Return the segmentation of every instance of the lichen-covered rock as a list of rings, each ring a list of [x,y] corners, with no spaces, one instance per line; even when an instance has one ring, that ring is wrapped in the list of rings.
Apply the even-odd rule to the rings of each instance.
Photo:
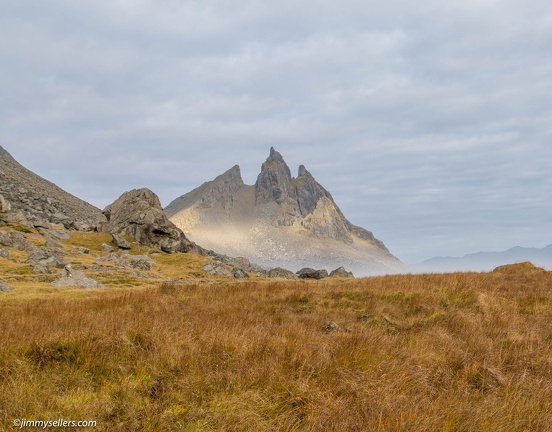
[[[1,293],[5,292],[10,291],[11,288],[5,283],[1,281],[0,282],[0,293]]]
[[[125,235],[133,239],[143,246],[156,247],[167,253],[199,251],[198,247],[186,238],[183,232],[170,221],[163,211],[158,196],[148,189],[135,189],[125,193],[103,211],[107,221],[102,230],[114,234]]]

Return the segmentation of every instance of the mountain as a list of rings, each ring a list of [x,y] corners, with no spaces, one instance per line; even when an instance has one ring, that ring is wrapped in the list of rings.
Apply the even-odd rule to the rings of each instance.
[[[261,266],[270,267],[284,267],[295,270],[305,267],[332,269],[343,265],[358,275],[391,272],[404,268],[402,263],[388,251],[384,244],[370,232],[349,222],[334,201],[330,193],[319,184],[302,164],[295,179],[280,153],[271,148],[269,156],[263,164],[255,185],[245,185],[238,165],[213,180],[174,200],[164,209],[171,221],[185,232],[188,238],[203,247],[232,256],[242,256]]]
[[[46,180],[27,169],[17,162],[5,149],[0,146],[0,195],[10,203],[12,216],[20,220],[27,221],[31,224],[58,223],[62,224],[69,228],[86,230],[95,228],[98,224],[105,220],[101,210],[66,192],[54,184]]]
[[[462,257],[435,257],[425,261],[414,267],[414,271],[435,272],[472,271],[488,271],[502,265],[511,264],[529,261],[536,265],[552,270],[552,244],[542,248],[528,248],[517,246],[501,252],[479,252],[465,255]]]

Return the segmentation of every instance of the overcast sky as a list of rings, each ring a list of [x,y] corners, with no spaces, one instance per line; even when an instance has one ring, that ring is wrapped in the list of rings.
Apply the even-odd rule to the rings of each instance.
[[[552,243],[552,141],[552,4],[548,1],[465,0],[460,2],[390,0],[369,2],[358,0],[325,1],[97,0],[2,0],[0,7],[0,144],[26,167],[102,209],[128,189],[147,186],[156,192],[164,205],[239,163],[245,183],[253,184],[272,145],[281,152],[294,174],[302,163],[332,195],[350,221],[371,230],[401,259],[410,264],[438,255],[459,255],[480,251],[503,250],[516,245],[538,247]]]

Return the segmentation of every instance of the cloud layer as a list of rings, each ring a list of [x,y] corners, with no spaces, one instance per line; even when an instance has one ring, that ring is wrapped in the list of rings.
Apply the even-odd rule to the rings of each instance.
[[[533,0],[528,3],[494,0],[445,4],[432,0],[418,4],[394,0],[372,4],[355,0],[303,2],[124,0],[86,2],[7,0],[0,5],[0,83],[3,93],[0,103],[0,143],[27,167],[101,208],[130,188],[146,186],[157,192],[164,204],[239,163],[246,182],[252,184],[271,145],[280,150],[293,170],[303,163],[330,192],[352,222],[372,230],[404,261],[413,262],[436,255],[459,255],[480,250],[505,249],[517,244],[540,247],[552,242],[551,180],[548,171],[551,155],[552,6],[548,2]]]

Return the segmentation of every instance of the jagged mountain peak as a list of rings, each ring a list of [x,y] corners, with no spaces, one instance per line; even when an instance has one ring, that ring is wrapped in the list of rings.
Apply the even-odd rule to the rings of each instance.
[[[256,197],[255,201],[257,205],[275,201],[280,204],[284,201],[286,193],[292,180],[291,171],[280,153],[271,147],[269,156],[262,165],[260,174],[259,174],[255,185]]]
[[[303,164],[299,166],[297,178],[292,178],[290,169],[281,154],[271,147],[269,156],[262,165],[255,185],[247,186],[243,182],[237,165],[215,179],[176,199],[165,209],[171,220],[187,234],[189,238],[202,246],[232,256],[243,256],[260,265],[290,267],[309,267],[326,266],[330,269],[344,265],[361,274],[367,274],[376,268],[393,268],[402,265],[371,232],[351,224],[345,217],[327,190],[321,186]]]

